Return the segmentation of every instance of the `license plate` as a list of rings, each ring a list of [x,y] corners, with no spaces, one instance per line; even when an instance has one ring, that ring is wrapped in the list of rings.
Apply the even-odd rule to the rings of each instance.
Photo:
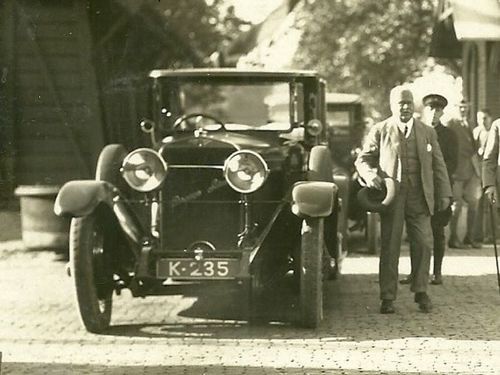
[[[181,258],[166,258],[158,260],[157,266],[157,276],[161,278],[165,277],[176,278],[206,278],[223,279],[236,277],[239,273],[239,261],[236,259],[204,259],[199,261],[191,259]]]

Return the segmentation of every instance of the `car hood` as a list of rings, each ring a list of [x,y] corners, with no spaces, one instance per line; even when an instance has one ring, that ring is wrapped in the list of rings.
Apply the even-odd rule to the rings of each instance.
[[[244,134],[225,132],[209,132],[196,136],[191,135],[171,136],[163,139],[160,151],[165,158],[170,163],[197,164],[223,164],[224,160],[232,153],[239,150],[252,150],[257,152],[263,156],[266,161],[280,161],[284,159],[286,146],[283,145],[277,134],[273,134],[265,136],[257,136]]]

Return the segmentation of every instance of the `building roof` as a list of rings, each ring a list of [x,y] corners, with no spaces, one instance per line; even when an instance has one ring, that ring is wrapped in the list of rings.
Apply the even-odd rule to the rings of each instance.
[[[454,26],[458,40],[473,39],[496,40],[500,40],[500,1],[496,0],[452,0],[452,13],[454,21]]]
[[[361,103],[361,99],[359,95],[355,94],[341,93],[327,93],[326,96],[326,101],[327,103],[336,104],[350,104]]]
[[[242,57],[249,55],[255,55],[255,50],[264,48],[270,44],[274,43],[277,34],[281,33],[285,23],[289,16],[296,6],[299,0],[282,0],[282,3],[267,16],[265,20],[258,24],[253,26],[250,30],[236,38],[224,52],[223,50],[225,66],[233,66],[237,65]],[[252,64],[244,64],[248,66]],[[252,57],[253,61],[256,58]]]
[[[197,68],[193,69],[179,69],[175,70],[169,69],[159,69],[153,70],[149,73],[149,77],[153,78],[168,77],[210,77],[214,76],[227,78],[234,77],[236,78],[243,77],[278,78],[283,79],[298,77],[315,77],[319,76],[316,72],[307,70],[277,70],[275,71],[271,70],[249,69],[223,68]]]

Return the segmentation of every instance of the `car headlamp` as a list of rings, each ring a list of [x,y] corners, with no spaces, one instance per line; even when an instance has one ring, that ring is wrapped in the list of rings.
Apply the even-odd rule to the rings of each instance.
[[[321,132],[323,128],[321,121],[320,121],[316,119],[312,119],[307,123],[306,128],[307,133],[312,136],[318,136]]]
[[[247,150],[233,152],[227,159],[224,166],[224,176],[230,187],[241,193],[251,193],[259,189],[263,185],[269,174],[269,169],[264,159],[258,153]]]
[[[153,150],[146,148],[139,148],[128,154],[123,161],[121,171],[123,177],[130,187],[141,192],[149,192],[154,190],[162,184],[166,176],[168,168],[167,164],[160,154]]]

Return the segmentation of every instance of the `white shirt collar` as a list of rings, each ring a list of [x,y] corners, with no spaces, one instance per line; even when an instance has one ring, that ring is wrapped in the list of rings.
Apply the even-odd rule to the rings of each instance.
[[[407,123],[403,123],[399,118],[395,118],[396,123],[400,131],[404,134],[405,138],[408,138],[412,130],[414,122],[414,118],[412,117]],[[406,134],[405,131],[405,126],[406,128]]]

